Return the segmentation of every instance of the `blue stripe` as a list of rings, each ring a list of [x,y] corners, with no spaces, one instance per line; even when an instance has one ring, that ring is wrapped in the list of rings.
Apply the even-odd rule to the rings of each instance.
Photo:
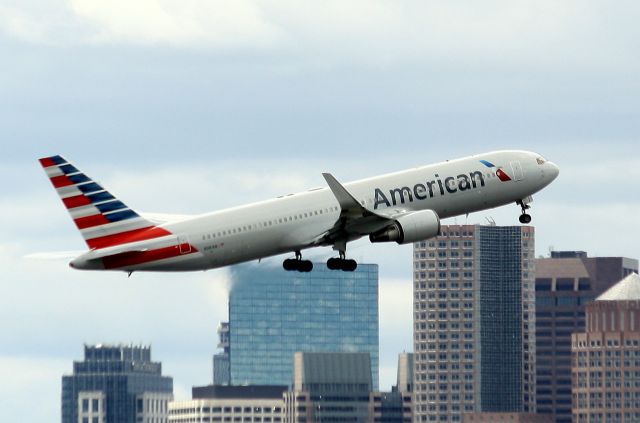
[[[111,222],[116,222],[124,220],[134,218],[139,216],[133,211],[129,209],[121,211],[117,212],[103,215]]]
[[[104,192],[99,192],[95,194],[87,195],[87,198],[93,203],[95,203],[110,200],[115,200],[115,196],[114,198],[109,192],[103,191]]]
[[[123,209],[127,209],[127,206],[123,203],[117,200],[115,200],[110,202],[97,205],[96,206],[99,210],[102,213],[106,213],[114,211]]]
[[[79,189],[84,193],[90,193],[98,191],[102,191],[103,189],[101,186],[95,183],[92,182],[87,184],[79,185],[76,187]]]
[[[69,180],[70,180],[76,184],[92,181],[85,175],[83,174],[78,174],[74,175],[68,176]]]
[[[77,173],[80,171],[72,165],[68,164],[60,166],[60,171],[61,169],[64,173],[65,174]]]
[[[496,167],[493,164],[485,160],[480,160],[481,163],[490,168],[492,167]]]
[[[49,159],[57,165],[65,164],[67,162],[61,156],[57,155],[55,156],[49,157]]]

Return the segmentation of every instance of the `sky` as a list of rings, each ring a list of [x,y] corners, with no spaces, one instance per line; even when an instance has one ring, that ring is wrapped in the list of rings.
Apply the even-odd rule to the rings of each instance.
[[[126,274],[72,271],[65,260],[33,258],[35,253],[83,250],[85,246],[37,162],[38,157],[61,154],[132,207],[143,212],[200,213],[325,185],[321,173],[330,171],[342,182],[496,149],[534,150],[560,166],[560,177],[534,199],[532,210],[537,255],[547,255],[550,249],[583,249],[593,256],[639,257],[640,159],[636,151],[640,138],[640,4],[630,1],[453,1],[329,0],[325,1],[113,0],[4,0],[0,6],[0,180],[0,373],[0,420],[36,422],[59,419],[61,375],[71,373],[73,360],[82,360],[84,343],[151,343],[153,357],[174,380],[176,398],[189,398],[191,386],[210,383],[217,324],[227,316],[228,269],[179,274]],[[394,381],[397,353],[411,350],[411,246],[375,245],[362,240],[349,245],[348,254],[360,261],[380,264],[380,312],[381,388],[388,389]],[[499,225],[516,225],[519,208],[514,205],[448,220],[444,223],[485,223],[491,218]],[[306,257],[323,261],[331,256],[330,248],[310,251]],[[279,265],[280,256],[264,264]]]

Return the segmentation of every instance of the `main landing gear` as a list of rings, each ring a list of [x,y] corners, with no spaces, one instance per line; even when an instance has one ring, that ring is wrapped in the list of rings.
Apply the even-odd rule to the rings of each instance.
[[[521,210],[522,210],[521,214],[519,218],[520,223],[524,224],[528,224],[530,223],[532,219],[531,215],[526,212],[526,211],[531,207],[522,200],[518,200],[516,203],[521,206]]]
[[[331,270],[338,270],[347,271],[351,272],[357,270],[357,262],[352,259],[345,259],[345,253],[340,250],[340,257],[336,257],[328,259],[327,263],[327,267]]]
[[[302,256],[300,251],[295,251],[296,257],[295,259],[284,259],[283,266],[284,270],[289,271],[295,271],[307,273],[313,271],[313,263],[309,260],[302,260]]]

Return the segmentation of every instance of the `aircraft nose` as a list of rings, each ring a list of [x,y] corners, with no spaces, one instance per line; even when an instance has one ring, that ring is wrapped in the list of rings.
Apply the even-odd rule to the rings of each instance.
[[[559,174],[559,167],[555,164],[552,162],[547,162],[546,164],[547,169],[545,173],[546,173],[550,176],[552,180],[556,179]]]

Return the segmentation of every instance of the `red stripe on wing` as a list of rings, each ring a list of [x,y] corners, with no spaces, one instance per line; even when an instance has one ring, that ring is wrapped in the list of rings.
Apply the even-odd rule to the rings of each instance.
[[[90,249],[97,249],[109,247],[121,244],[152,239],[170,235],[170,232],[162,228],[150,226],[149,227],[137,229],[87,240],[86,241]]]

